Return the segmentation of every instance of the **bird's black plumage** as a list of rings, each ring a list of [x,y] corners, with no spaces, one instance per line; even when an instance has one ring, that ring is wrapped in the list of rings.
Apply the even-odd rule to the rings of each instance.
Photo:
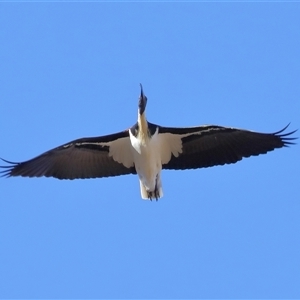
[[[2,159],[2,160],[11,165],[7,166],[0,166],[6,170],[1,171],[2,176],[7,176],[42,177],[40,176],[53,177],[60,179],[78,179],[104,177],[132,174],[136,174],[134,167],[128,168],[122,164],[115,161],[108,154],[110,147],[102,144],[107,143],[123,138],[128,138],[128,130],[118,133],[99,137],[85,138],[75,140],[48,151],[30,160],[18,163],[12,162]]]
[[[235,163],[243,158],[264,154],[277,148],[285,147],[292,144],[296,138],[290,136],[297,130],[287,133],[283,133],[289,125],[288,125],[281,130],[272,134],[261,133],[240,129],[217,126],[203,126],[191,128],[160,128],[160,132],[166,132],[183,135],[190,133],[190,135],[182,138],[182,153],[177,157],[172,156],[171,160],[166,164],[163,165],[163,169],[192,169],[209,167],[219,165],[230,164]]]

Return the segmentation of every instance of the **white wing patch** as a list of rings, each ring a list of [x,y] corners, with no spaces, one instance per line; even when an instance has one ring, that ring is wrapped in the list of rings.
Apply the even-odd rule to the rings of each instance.
[[[169,133],[164,133],[157,135],[160,140],[159,144],[161,145],[161,150],[160,148],[161,156],[161,160],[162,164],[165,164],[169,162],[171,158],[172,154],[176,157],[178,157],[182,152],[182,142],[181,138],[185,135],[177,135]]]
[[[129,137],[125,137],[123,138],[118,139],[111,142],[105,143],[109,148],[109,156],[119,163],[123,164],[125,167],[129,168],[134,166],[133,158],[132,154],[130,138]]]

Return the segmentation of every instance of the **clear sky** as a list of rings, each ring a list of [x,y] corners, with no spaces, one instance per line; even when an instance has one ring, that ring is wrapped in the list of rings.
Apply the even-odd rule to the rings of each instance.
[[[210,124],[235,127],[264,132],[276,132],[291,122],[289,130],[300,129],[300,3],[217,3],[111,3],[79,2],[17,3],[1,2],[0,7],[0,157],[13,161],[27,160],[45,151],[77,138],[109,134],[123,130],[134,124],[137,117],[137,104],[141,82],[148,98],[147,115],[149,121],[166,126],[191,126]],[[138,177],[132,175],[102,179],[65,181],[49,178],[0,178],[0,298],[67,298],[133,298],[231,298],[235,297],[260,298],[300,298],[300,165],[299,144],[257,157],[248,158],[234,165],[187,171],[163,171],[164,197],[157,202],[144,201],[140,197]]]

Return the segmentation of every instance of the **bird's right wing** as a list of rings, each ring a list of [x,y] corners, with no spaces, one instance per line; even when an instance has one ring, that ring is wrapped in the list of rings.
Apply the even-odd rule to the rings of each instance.
[[[244,157],[248,157],[266,153],[275,149],[287,146],[296,138],[290,137],[295,131],[283,133],[288,126],[277,132],[269,134],[256,132],[234,128],[209,125],[190,128],[175,128],[159,127],[163,147],[168,150],[162,152],[163,154],[172,151],[172,155],[166,155],[163,164],[163,169],[194,169],[234,163],[240,160]]]
[[[0,167],[6,169],[0,173],[4,176],[9,176],[39,177],[43,176],[61,179],[91,178],[115,176],[129,174],[136,174],[132,157],[130,140],[128,130],[125,131],[100,137],[86,138],[78,139],[48,151],[30,160],[18,163],[14,163],[3,159],[1,159],[10,165]]]

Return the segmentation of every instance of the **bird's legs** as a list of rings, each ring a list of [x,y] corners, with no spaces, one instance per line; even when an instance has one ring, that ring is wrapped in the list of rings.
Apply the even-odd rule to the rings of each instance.
[[[157,184],[158,174],[156,177],[155,183],[155,187],[154,191],[150,191],[146,192],[148,193],[148,197],[152,202],[152,197],[156,197],[155,198],[157,202],[160,196],[159,193],[159,189]]]

